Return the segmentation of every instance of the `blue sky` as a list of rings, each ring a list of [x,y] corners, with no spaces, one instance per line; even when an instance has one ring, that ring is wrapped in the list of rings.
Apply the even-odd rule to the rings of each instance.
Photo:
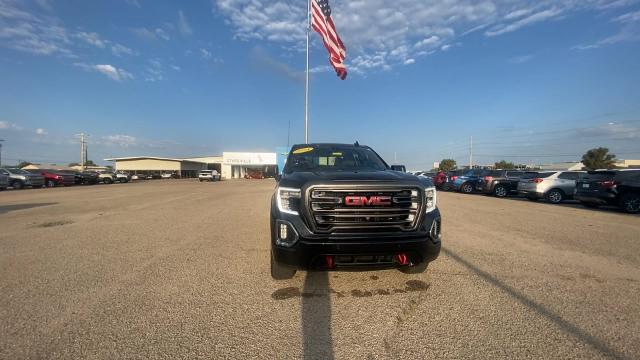
[[[316,34],[312,34],[311,63],[310,142],[354,142],[371,145],[391,163],[395,157],[412,169],[429,169],[433,161],[452,156],[461,164],[467,164],[469,136],[473,136],[476,162],[487,163],[502,159],[523,163],[543,163],[574,160],[591,147],[607,146],[621,158],[640,159],[640,2],[633,0],[567,0],[545,1],[504,0],[466,1],[461,0],[331,1],[336,26],[347,47],[348,80],[340,81],[328,66],[328,57]],[[174,1],[147,0],[95,1],[0,0],[0,139],[4,139],[3,154],[4,163],[22,161],[66,163],[79,160],[78,132],[89,133],[89,158],[100,163],[105,157],[134,155],[185,156],[219,154],[223,151],[269,151],[286,143],[290,123],[290,144],[303,142],[305,1],[230,0]]]

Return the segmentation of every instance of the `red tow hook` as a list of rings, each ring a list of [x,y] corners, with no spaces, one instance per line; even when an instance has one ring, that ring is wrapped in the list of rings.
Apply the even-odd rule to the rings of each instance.
[[[396,261],[401,265],[407,265],[408,263],[408,258],[406,254],[405,253],[401,253],[396,255]]]
[[[325,255],[325,260],[327,268],[332,269],[333,269],[335,265],[335,261],[333,256],[329,255],[327,255],[326,257]]]

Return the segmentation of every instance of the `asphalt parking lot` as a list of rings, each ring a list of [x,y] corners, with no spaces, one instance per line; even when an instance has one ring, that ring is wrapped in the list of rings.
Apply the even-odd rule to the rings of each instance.
[[[367,272],[298,273],[293,280],[277,282],[269,277],[268,203],[275,183],[271,180],[243,180],[208,183],[186,180],[159,180],[140,183],[0,192],[0,359],[52,358],[129,359],[257,358],[354,359],[403,358],[639,358],[640,349],[640,217],[617,212],[450,193],[439,193],[444,232],[443,253],[424,275],[406,275],[394,270]]]

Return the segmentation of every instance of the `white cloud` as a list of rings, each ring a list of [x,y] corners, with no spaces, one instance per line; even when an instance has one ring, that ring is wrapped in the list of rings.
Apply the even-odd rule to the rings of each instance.
[[[191,35],[193,32],[192,28],[182,10],[181,9],[178,13],[178,28],[181,34],[187,36]]]
[[[534,56],[530,54],[526,55],[522,55],[513,57],[508,60],[510,63],[515,64],[521,64],[529,61],[533,59]]]
[[[143,28],[134,28],[130,30],[134,33],[133,34],[144,40],[155,40],[162,39],[167,41],[170,40],[170,37],[166,31],[161,28],[151,29],[146,28],[142,27]]]
[[[640,41],[640,28],[632,24],[632,25],[625,26],[616,33],[592,43],[588,44],[577,45],[573,47],[573,49],[580,50],[591,50],[596,49],[615,44],[627,42]]]
[[[617,17],[613,19],[613,21],[618,22],[625,23],[636,22],[640,22],[640,10],[638,11],[630,12]]]
[[[113,65],[107,64],[94,64],[96,65],[81,63],[74,63],[74,65],[88,71],[95,71],[103,74],[115,81],[121,82],[122,81],[129,80],[134,78],[132,74],[127,71],[123,69],[114,67]]]
[[[544,21],[557,16],[563,12],[558,8],[552,8],[550,9],[544,10],[528,16],[524,18],[509,24],[500,24],[484,33],[488,36],[496,36],[515,31],[523,27],[536,23]]]
[[[17,130],[21,129],[20,127],[13,123],[7,122],[9,121],[0,121],[0,130]]]
[[[119,44],[116,43],[111,46],[111,50],[113,54],[117,56],[128,55],[138,55],[138,52],[123,45]]]
[[[125,2],[129,5],[139,8],[141,8],[141,5],[138,0],[125,0]]]
[[[162,63],[158,58],[148,60],[149,65],[145,67],[144,80],[146,81],[153,82],[165,80],[164,71],[164,67]]]
[[[347,47],[347,66],[360,72],[366,69],[389,69],[410,59],[418,62],[420,57],[451,48],[450,44],[459,44],[459,38],[484,29],[486,37],[493,37],[552,20],[557,20],[581,12],[594,12],[627,6],[636,0],[541,0],[537,1],[523,0],[405,0],[399,1],[377,0],[336,0],[331,2],[332,12],[337,29]],[[232,27],[236,38],[245,41],[256,39],[276,42],[286,48],[301,49],[305,39],[306,3],[302,1],[268,0],[212,0],[215,8],[214,14],[224,16]],[[323,48],[314,32],[314,51]]]
[[[71,41],[68,32],[56,19],[49,16],[44,16],[22,8],[22,3],[8,0],[0,0],[0,46],[37,55],[58,55],[66,57],[76,57],[70,49]]]
[[[104,145],[113,146],[127,147],[134,146],[138,145],[138,141],[136,137],[128,135],[116,134],[118,135],[108,135],[102,137],[102,142]]]
[[[155,34],[160,38],[167,41],[170,40],[170,36],[166,33],[166,31],[160,28],[156,28],[155,30]]]
[[[212,58],[212,53],[208,50],[204,48],[200,48],[200,53],[203,59],[207,59],[207,60]]]
[[[45,135],[49,134],[45,131],[46,130],[42,128],[38,128],[34,130],[37,135]]]
[[[105,48],[108,43],[109,42],[100,38],[99,34],[98,34],[94,32],[87,33],[89,32],[78,32],[73,36],[89,44],[99,48]]]

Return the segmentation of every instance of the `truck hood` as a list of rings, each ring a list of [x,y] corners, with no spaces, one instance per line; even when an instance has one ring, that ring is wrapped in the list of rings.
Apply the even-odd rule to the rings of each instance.
[[[416,185],[433,186],[429,178],[422,178],[406,173],[388,170],[380,171],[339,171],[341,172],[331,171],[296,172],[289,174],[285,174],[280,181],[279,186],[299,188],[314,184],[322,184],[333,183],[337,184],[352,183],[412,183]]]

